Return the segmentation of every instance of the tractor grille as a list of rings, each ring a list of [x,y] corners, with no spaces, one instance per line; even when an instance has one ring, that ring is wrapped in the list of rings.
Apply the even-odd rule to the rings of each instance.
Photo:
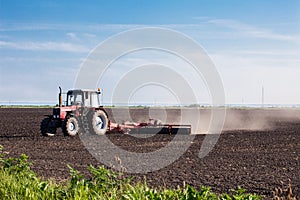
[[[60,118],[60,108],[54,108],[53,111],[53,118]]]

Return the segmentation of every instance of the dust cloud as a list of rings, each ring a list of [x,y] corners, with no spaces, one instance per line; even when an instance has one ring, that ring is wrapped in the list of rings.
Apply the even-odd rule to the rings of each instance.
[[[126,121],[144,122],[151,118],[158,119],[163,123],[174,124],[190,124],[192,127],[191,134],[207,134],[211,123],[211,119],[212,111],[208,108],[143,108],[139,109],[133,108],[128,109],[113,109],[115,119],[119,119],[115,121],[128,120]],[[239,130],[262,130],[273,129],[283,122],[300,122],[300,108],[250,108],[246,109],[232,108],[226,108],[226,115],[224,125],[222,131]]]
[[[248,130],[252,131],[272,129],[278,127],[280,123],[287,122],[300,122],[300,109],[290,109],[268,108],[263,109],[226,109],[226,116],[223,128],[223,131],[240,130]],[[201,109],[200,112],[200,125],[197,129],[193,129],[193,134],[207,134],[208,132],[211,121],[211,111],[208,109]],[[190,115],[190,117],[192,120],[194,116]]]

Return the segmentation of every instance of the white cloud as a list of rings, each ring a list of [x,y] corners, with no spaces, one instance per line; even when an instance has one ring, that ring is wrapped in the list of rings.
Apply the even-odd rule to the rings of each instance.
[[[73,52],[84,53],[89,52],[90,49],[82,45],[72,44],[73,43],[59,42],[12,42],[0,41],[0,49],[3,48],[11,49],[24,50],[40,51],[41,50],[56,51]]]
[[[9,36],[5,35],[1,35],[0,33],[0,38],[9,38]]]
[[[300,69],[299,70],[300,59],[293,59],[289,57],[280,57],[279,53],[275,51],[270,50],[262,53],[268,53],[260,55],[254,54],[255,51],[245,52],[236,52],[218,53],[210,55],[214,62],[223,80],[224,87],[226,91],[226,99],[227,103],[230,103],[261,104],[261,89],[263,85],[265,88],[265,103],[272,104],[298,104],[300,97],[300,93],[294,92],[300,90],[299,80],[298,76]]]
[[[1,32],[12,31],[25,31],[42,30],[56,30],[65,29],[71,26],[67,25],[59,24],[54,24],[36,23],[17,23],[13,22],[15,23],[4,23],[0,24],[0,30]]]
[[[250,25],[233,20],[221,19],[213,19],[206,17],[195,17],[194,20],[199,20],[199,24],[183,24],[151,25],[157,27],[169,28],[183,32],[197,41],[205,44],[223,79],[227,98],[227,103],[241,103],[243,98],[244,103],[260,103],[261,87],[263,83],[266,91],[265,103],[295,103],[299,102],[300,94],[294,91],[300,90],[298,76],[300,63],[299,54],[299,43],[289,45],[297,39],[295,35],[278,33],[272,30],[259,27],[256,25]],[[20,62],[27,66],[34,65],[30,62],[35,62],[34,66],[43,66],[42,71],[50,78],[44,81],[38,78],[27,75],[28,87],[40,89],[36,94],[42,95],[44,99],[48,98],[47,92],[41,94],[41,91],[53,91],[55,97],[56,86],[60,84],[67,88],[72,85],[71,82],[76,73],[73,70],[71,78],[69,71],[72,67],[77,70],[80,63],[86,60],[86,58],[79,58],[74,54],[67,58],[63,52],[84,53],[89,52],[89,46],[94,47],[102,40],[115,33],[134,28],[150,27],[149,25],[125,24],[78,24],[74,25],[58,24],[14,24],[6,25],[0,24],[0,31],[10,30],[18,35],[10,34],[9,39],[0,36],[0,50],[4,51],[8,49],[36,51],[56,51],[62,56],[54,60],[49,57],[24,57],[14,54],[0,59],[2,63],[9,62],[6,66],[11,66],[16,67]],[[29,38],[21,38],[22,31],[34,31],[53,30],[58,34],[56,37],[66,36],[69,40],[66,42],[54,42],[45,40],[41,42],[29,41]],[[113,73],[109,73],[103,86],[109,91],[115,76],[120,74],[120,68],[115,68],[110,69]],[[153,62],[153,60],[159,63],[167,63],[171,66],[181,65],[177,62],[169,58],[164,60],[156,55],[150,55],[149,60]],[[136,63],[147,63],[147,60],[133,60],[128,59],[118,63],[130,66]],[[57,67],[49,72],[47,66],[43,64],[47,64]],[[6,69],[4,67],[0,75],[0,79],[4,79],[4,73]],[[246,39],[237,41],[229,40],[232,36],[238,39]],[[22,95],[19,95],[10,99],[23,99]],[[40,65],[36,65],[37,62],[47,62]],[[51,85],[51,88],[42,88],[46,85]],[[16,42],[17,39],[23,39],[23,42]],[[241,46],[240,41],[246,41]],[[67,69],[63,73],[61,69]],[[59,77],[57,73],[62,74]],[[35,82],[36,79],[41,82]],[[64,79],[63,83],[59,82]],[[55,81],[52,77],[56,77]],[[105,94],[108,96],[109,92]]]
[[[87,33],[82,34],[86,37],[91,38],[96,38],[97,36],[95,34]]]
[[[70,32],[66,34],[67,36],[68,37],[72,40],[79,41],[79,39],[75,33],[71,32]]]
[[[4,23],[0,24],[0,32],[15,31],[32,31],[53,30],[64,30],[64,31],[68,30],[77,31],[75,30],[80,31],[84,30],[89,31],[118,30],[123,30],[140,27],[144,26],[148,26],[150,25],[134,24],[86,24],[88,23],[82,24],[73,24],[45,23],[18,23],[14,22],[12,23]]]
[[[25,63],[53,63],[53,58],[49,57],[32,57],[34,56],[28,57],[23,57],[16,55],[14,56],[0,56],[0,65],[4,66],[3,65],[3,63],[15,64],[23,63],[27,62]],[[84,58],[72,57],[66,57],[60,56],[62,57],[56,57],[55,61],[58,62],[62,63],[63,62],[71,63],[78,62],[82,62]]]
[[[188,33],[188,31],[194,32],[195,30],[200,31],[208,36],[213,37],[220,37],[223,33],[227,38],[228,34],[225,30],[221,30],[221,32],[215,32],[215,28],[218,27],[228,28],[244,37],[255,38],[269,39],[287,41],[300,41],[299,37],[294,35],[282,34],[274,32],[274,31],[252,25],[229,19],[213,19],[209,17],[202,16],[196,17],[198,16],[192,18],[197,20],[201,23],[181,24],[154,24],[150,27],[162,27],[174,29],[183,31]],[[75,31],[82,31],[82,30],[94,32],[102,31],[112,31],[117,33],[121,31],[137,28],[148,27],[150,26],[146,24],[64,24],[30,23],[15,23],[5,24],[1,23],[0,26],[0,32],[13,31],[30,31],[53,30],[57,30],[66,31],[70,30]],[[78,36],[73,32],[68,32],[67,36],[72,39],[78,39]],[[94,38],[97,35],[89,33],[82,34],[86,37]],[[214,30],[213,34],[210,33]]]
[[[211,19],[211,17],[205,16],[195,16],[197,17],[192,17],[193,19],[200,20],[207,20]]]
[[[240,33],[246,37],[261,38],[265,39],[282,40],[286,41],[289,40],[294,40],[296,39],[294,36],[276,33],[271,30],[266,29],[257,27],[255,26],[239,22],[239,21],[224,19],[216,19],[212,20],[208,20],[207,23],[216,25],[224,27],[229,28]]]

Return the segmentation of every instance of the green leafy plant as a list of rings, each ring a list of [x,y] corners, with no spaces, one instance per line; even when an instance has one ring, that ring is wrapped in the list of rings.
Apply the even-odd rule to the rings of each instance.
[[[132,183],[132,177],[127,178],[121,173],[110,170],[102,166],[97,167],[89,166],[88,169],[92,175],[90,179],[86,179],[80,172],[68,165],[67,166],[70,172],[70,180],[64,183],[58,184],[49,180],[47,181],[40,179],[30,168],[31,164],[28,160],[27,156],[23,154],[18,158],[4,158],[2,151],[2,146],[0,146],[0,198],[3,199],[56,199],[103,199],[154,200],[180,199],[183,200],[187,199],[220,200],[233,200],[244,199],[242,200],[260,199],[260,196],[253,194],[246,194],[242,188],[233,191],[233,195],[226,194],[218,195],[214,193],[207,187],[202,187],[198,190],[193,187],[188,185],[181,188],[173,189],[165,189],[167,188],[157,189],[151,188],[147,185],[146,181],[142,182]]]

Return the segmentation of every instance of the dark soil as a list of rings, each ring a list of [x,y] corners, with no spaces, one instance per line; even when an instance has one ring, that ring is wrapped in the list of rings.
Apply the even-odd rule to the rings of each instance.
[[[294,109],[257,109],[243,110],[233,109],[228,111],[225,128],[213,150],[206,157],[199,159],[198,154],[205,135],[197,135],[188,150],[176,161],[170,165],[157,171],[141,174],[132,174],[141,181],[145,177],[149,185],[155,187],[164,187],[177,188],[185,183],[197,187],[202,185],[211,187],[213,191],[220,193],[227,192],[240,186],[249,192],[256,193],[270,197],[274,187],[281,185],[281,181],[287,185],[290,179],[295,194],[300,194],[300,110]],[[0,143],[9,156],[18,156],[23,153],[27,154],[31,162],[33,162],[32,169],[44,178],[53,178],[60,181],[70,178],[67,163],[88,176],[87,169],[88,164],[97,165],[101,164],[88,152],[79,137],[65,137],[60,131],[53,137],[44,137],[40,135],[40,124],[45,114],[51,114],[52,109],[32,108],[0,108]],[[136,152],[149,152],[163,147],[174,138],[174,135],[158,135],[145,139],[138,139],[129,135],[111,134],[103,137],[108,137],[113,143],[126,150]],[[136,109],[129,112],[133,118],[145,120],[149,115],[149,109]],[[178,115],[178,109],[167,110],[168,122]],[[110,116],[118,112],[121,119],[123,110],[116,110],[108,110]],[[264,121],[262,127],[249,127],[253,124]],[[208,116],[210,111],[203,110]],[[238,123],[233,123],[235,118]]]

